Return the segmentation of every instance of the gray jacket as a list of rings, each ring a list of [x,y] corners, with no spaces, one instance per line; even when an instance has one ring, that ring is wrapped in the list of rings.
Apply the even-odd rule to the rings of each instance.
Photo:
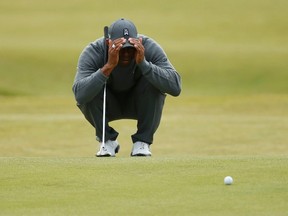
[[[128,90],[140,76],[144,76],[149,82],[163,93],[169,94],[173,96],[178,96],[181,91],[181,78],[168,59],[164,51],[157,42],[147,36],[141,35],[139,36],[143,38],[142,42],[145,49],[145,57],[144,61],[137,65],[134,63],[126,69],[126,73],[122,73],[123,77],[116,74],[120,74],[123,68],[115,67],[110,76],[111,77],[107,77],[102,73],[101,68],[105,65],[104,61],[106,49],[103,37],[91,43],[84,49],[79,58],[76,75],[73,86],[73,90],[77,104],[84,104],[90,101],[102,90],[105,83],[110,87],[117,91]],[[130,70],[127,74],[127,69]]]

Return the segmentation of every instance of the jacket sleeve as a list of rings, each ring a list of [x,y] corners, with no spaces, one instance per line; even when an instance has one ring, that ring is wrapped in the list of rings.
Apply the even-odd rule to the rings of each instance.
[[[174,96],[178,96],[181,91],[181,77],[172,65],[163,49],[155,41],[150,38],[143,36],[143,44],[145,48],[145,57],[144,61],[139,64],[138,66],[142,72],[142,75],[146,77],[152,85],[159,89],[162,93],[166,93]]]
[[[77,72],[74,81],[72,89],[76,100],[79,105],[84,104],[90,101],[102,90],[105,83],[108,78],[102,72],[100,68],[103,66],[104,60],[103,58],[104,54],[104,50],[101,44],[102,40],[99,40],[89,45],[84,49],[79,58],[77,68]]]

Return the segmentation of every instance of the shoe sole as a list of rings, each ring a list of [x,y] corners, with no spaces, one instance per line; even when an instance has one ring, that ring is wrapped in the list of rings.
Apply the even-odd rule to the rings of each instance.
[[[141,154],[143,153],[136,154],[132,154],[131,152],[131,157],[151,157],[151,154]]]

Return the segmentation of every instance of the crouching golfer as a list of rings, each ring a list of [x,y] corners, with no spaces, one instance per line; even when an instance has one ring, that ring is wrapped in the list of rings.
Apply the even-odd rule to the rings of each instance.
[[[97,157],[114,156],[118,151],[120,146],[117,141],[118,132],[108,125],[110,121],[124,119],[133,119],[137,120],[137,130],[135,134],[131,136],[133,144],[131,156],[151,156],[151,151],[150,146],[153,141],[153,137],[160,123],[166,93],[177,97],[181,91],[181,78],[167,58],[165,53],[160,46],[155,41],[148,37],[143,35],[138,35],[135,25],[130,21],[126,19],[120,19],[112,23],[108,30],[108,38],[102,37],[91,43],[84,49],[79,58],[77,70],[73,86],[73,90],[78,106],[86,118],[96,130],[96,138],[100,143],[100,148],[96,155]],[[102,134],[105,129],[105,135]],[[105,140],[102,142],[103,136]]]

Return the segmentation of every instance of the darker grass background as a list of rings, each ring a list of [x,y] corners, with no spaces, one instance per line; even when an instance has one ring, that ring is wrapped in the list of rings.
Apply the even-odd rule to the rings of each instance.
[[[183,94],[193,95],[242,94],[255,94],[264,93],[286,94],[288,90],[286,82],[288,65],[287,60],[287,2],[283,0],[248,1],[244,0],[236,1],[223,0],[219,1],[176,1],[156,2],[146,1],[137,4],[133,1],[126,0],[119,2],[109,0],[104,3],[99,1],[47,1],[20,0],[12,2],[4,1],[0,2],[1,10],[1,27],[0,73],[1,77],[0,86],[0,94],[5,96],[26,95],[62,95],[71,96],[71,87],[76,69],[78,57],[83,48],[90,42],[103,35],[103,26],[111,24],[115,20],[121,17],[125,17],[134,21],[140,33],[146,34],[157,40],[163,47],[173,63],[183,77]]]

